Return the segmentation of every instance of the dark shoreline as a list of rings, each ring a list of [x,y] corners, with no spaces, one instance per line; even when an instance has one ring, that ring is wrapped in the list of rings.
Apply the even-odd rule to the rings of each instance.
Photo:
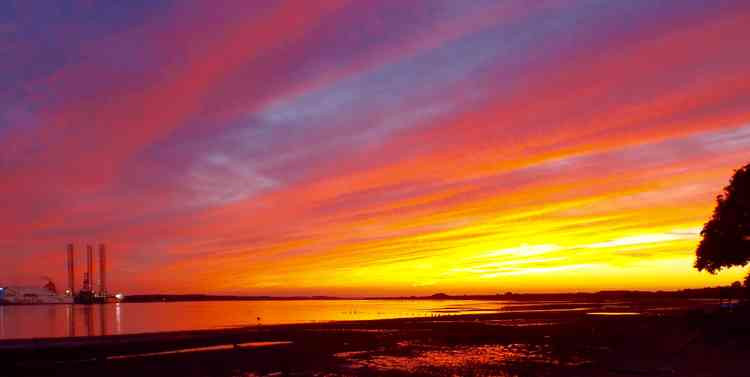
[[[183,294],[135,294],[125,296],[123,302],[174,302],[197,301],[278,301],[301,300],[484,300],[488,301],[499,300],[528,301],[551,300],[597,300],[595,301],[622,299],[632,300],[685,299],[715,299],[740,294],[735,292],[728,286],[722,286],[668,291],[639,291],[619,290],[592,292],[555,293],[508,293],[489,295],[474,295],[470,294],[456,295],[441,293],[425,296],[384,296],[350,297],[326,296],[255,296],[233,295]]]
[[[78,376],[174,375],[189,376],[332,375],[480,375],[617,376],[640,375],[673,376],[744,376],[746,359],[750,352],[750,326],[747,322],[748,311],[720,311],[715,305],[689,306],[667,311],[649,310],[651,303],[639,303],[646,314],[635,316],[592,316],[580,311],[518,311],[483,314],[437,316],[433,318],[411,318],[287,325],[268,325],[229,329],[92,337],[0,341],[0,361],[9,376],[35,375]],[[115,357],[222,345],[231,347],[179,354],[161,354],[120,359]],[[409,364],[407,360],[428,360],[427,356],[436,357],[433,365]],[[446,364],[437,354],[469,361]],[[259,347],[248,346],[232,347],[253,342],[282,342]],[[478,357],[477,352],[495,355],[489,359]],[[399,361],[394,365],[379,365],[389,360]]]

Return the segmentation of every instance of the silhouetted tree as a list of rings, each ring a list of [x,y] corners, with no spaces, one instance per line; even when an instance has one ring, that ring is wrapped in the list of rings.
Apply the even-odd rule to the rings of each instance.
[[[696,250],[696,257],[695,266],[699,271],[706,270],[711,273],[715,273],[725,267],[744,266],[750,261],[750,163],[736,171],[722,194],[717,196],[717,204],[711,218],[704,226],[701,234],[702,238]]]
[[[743,294],[742,285],[743,284],[738,281],[736,281],[729,286],[729,298],[730,300],[734,298],[741,299],[742,299]]]
[[[732,294],[732,297],[740,297],[742,296],[743,286],[741,282],[739,281],[735,281],[730,286]]]

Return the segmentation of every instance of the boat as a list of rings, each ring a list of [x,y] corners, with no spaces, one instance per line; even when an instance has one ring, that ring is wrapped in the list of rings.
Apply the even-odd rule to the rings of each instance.
[[[50,283],[41,288],[35,287],[0,287],[0,305],[12,305],[35,304],[72,304],[74,300],[72,295],[61,295],[56,292],[54,285]]]

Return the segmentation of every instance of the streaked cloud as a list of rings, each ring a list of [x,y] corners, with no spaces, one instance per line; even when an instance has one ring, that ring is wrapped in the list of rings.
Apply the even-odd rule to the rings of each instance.
[[[356,2],[230,1],[220,9],[196,1],[135,2],[126,7],[72,3],[69,10],[16,2],[0,5],[0,197],[4,198],[0,243],[6,260],[19,268],[3,279],[32,284],[41,273],[62,280],[62,273],[36,263],[41,258],[62,266],[64,244],[106,241],[111,245],[114,287],[130,291],[229,292],[275,294],[402,294],[447,292],[550,291],[613,289],[662,289],[724,284],[742,276],[738,269],[714,277],[691,270],[692,256],[700,227],[712,211],[713,200],[734,169],[749,161],[750,115],[747,41],[750,6],[738,1],[710,7],[701,1],[620,3],[575,1],[505,2],[422,1],[398,3],[365,0]]]

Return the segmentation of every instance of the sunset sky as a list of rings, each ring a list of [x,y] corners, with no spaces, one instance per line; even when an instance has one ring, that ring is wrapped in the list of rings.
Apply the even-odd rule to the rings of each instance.
[[[744,276],[742,268],[711,275],[691,269],[700,228],[711,213],[715,198],[736,168],[750,161],[750,1],[262,1],[0,1],[0,274],[0,285],[42,285],[45,274],[64,287],[64,245],[75,241],[82,263],[84,244],[106,242],[110,250],[110,287],[125,292],[369,295],[587,291],[607,289],[674,289],[727,284]]]

